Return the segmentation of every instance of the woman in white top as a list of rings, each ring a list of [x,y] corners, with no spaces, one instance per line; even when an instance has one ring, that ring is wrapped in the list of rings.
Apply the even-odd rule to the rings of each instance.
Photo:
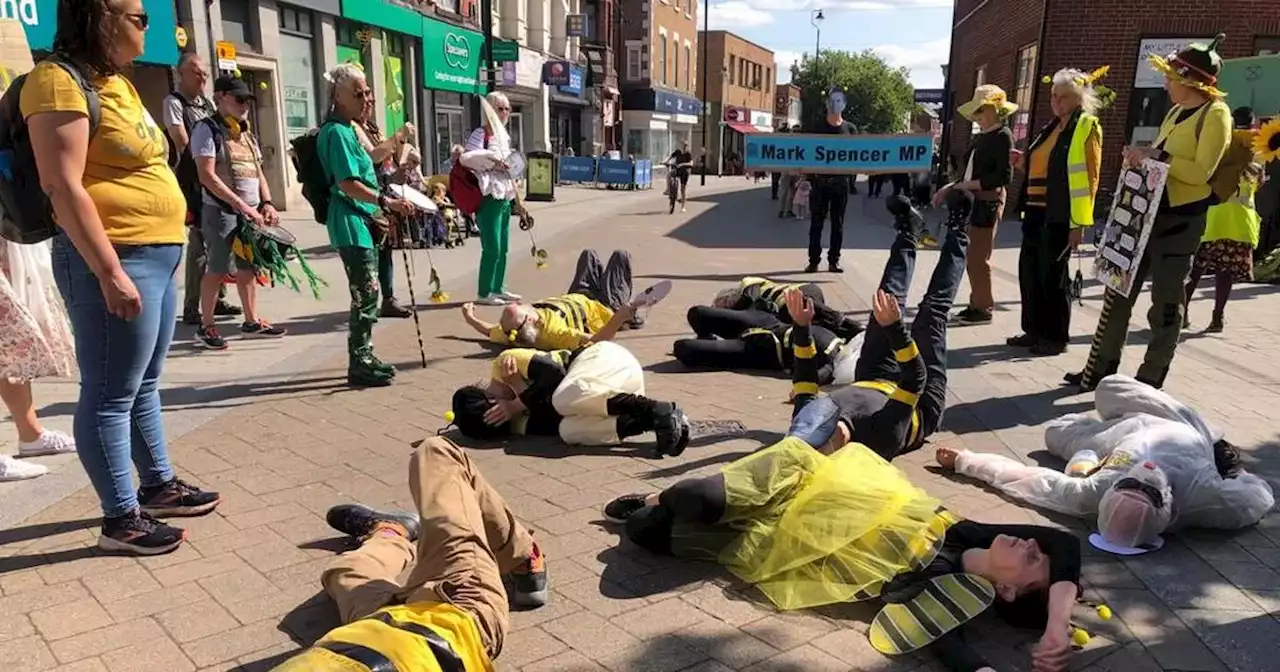
[[[477,175],[483,200],[475,215],[476,223],[480,233],[482,251],[478,279],[478,303],[489,305],[500,305],[520,300],[520,296],[506,291],[505,282],[512,203],[516,196],[517,185],[507,172],[506,160],[511,151],[511,142],[506,126],[511,114],[511,105],[507,97],[500,92],[490,92],[482,101],[484,124],[472,132],[467,141],[461,163]]]

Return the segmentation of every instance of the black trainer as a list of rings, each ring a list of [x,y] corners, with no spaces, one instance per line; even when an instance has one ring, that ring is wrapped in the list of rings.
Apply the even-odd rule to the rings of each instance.
[[[107,551],[151,556],[168,553],[177,549],[185,539],[185,530],[161,523],[144,511],[136,510],[122,517],[104,518],[98,547]]]
[[[417,514],[378,511],[359,504],[345,504],[332,507],[327,511],[326,520],[330,527],[350,537],[363,538],[373,533],[379,523],[385,522],[394,523],[404,528],[407,532],[409,541],[416,541],[420,533],[420,522]]]
[[[210,327],[200,326],[197,330],[195,336],[200,347],[212,350],[223,350],[227,349],[228,345],[225,339],[221,336],[216,327]]]
[[[226,301],[220,299],[216,302],[214,313],[215,317],[230,316],[239,316],[243,314],[243,309],[239,306],[227,303]]]
[[[616,523],[624,523],[630,516],[644,507],[647,495],[639,494],[628,494],[615,498],[604,505],[602,513],[606,520]]]
[[[983,325],[992,323],[993,319],[992,311],[979,309],[972,307],[968,307],[956,314],[954,319],[958,325],[964,326]]]
[[[807,273],[814,273],[818,272],[819,266],[817,262],[811,262],[805,267],[804,272]]]
[[[164,517],[175,516],[195,516],[207,514],[217,507],[220,502],[220,495],[215,492],[207,492],[176,478],[163,485],[139,489],[138,498],[142,511],[151,515]]]
[[[1029,348],[1034,346],[1039,342],[1037,338],[1029,334],[1024,333],[1006,339],[1006,344],[1011,347],[1016,347]]]
[[[516,569],[503,575],[504,586],[507,590],[509,605],[517,609],[533,609],[547,605],[550,597],[547,566],[545,556],[536,542],[533,542],[531,556]]]
[[[653,457],[660,458],[665,455],[676,456],[682,454],[689,444],[690,436],[690,425],[687,417],[679,405],[672,402],[659,402],[654,413],[654,430],[656,434],[656,443]]]
[[[844,272],[842,267],[840,266],[838,262],[829,262],[828,267],[828,272],[840,274]]]
[[[895,229],[901,232],[908,233],[914,238],[918,239],[920,234],[925,229],[925,221],[923,216],[911,203],[907,198],[897,194],[886,199],[886,208],[893,217]]]

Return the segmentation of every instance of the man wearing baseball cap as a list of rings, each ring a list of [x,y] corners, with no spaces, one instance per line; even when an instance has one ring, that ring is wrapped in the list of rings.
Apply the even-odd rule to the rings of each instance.
[[[214,304],[224,276],[234,273],[244,312],[244,322],[239,329],[243,337],[280,338],[286,330],[270,325],[256,313],[256,273],[251,262],[232,253],[232,239],[242,220],[255,226],[276,226],[280,218],[271,201],[269,186],[261,166],[261,150],[247,118],[255,97],[246,82],[230,75],[222,75],[213,83],[217,113],[197,124],[191,133],[191,148],[202,190],[203,203],[200,221],[206,248],[206,269],[201,286],[201,307],[202,323],[196,334],[198,343],[205,348],[221,350],[228,346],[214,325]]]

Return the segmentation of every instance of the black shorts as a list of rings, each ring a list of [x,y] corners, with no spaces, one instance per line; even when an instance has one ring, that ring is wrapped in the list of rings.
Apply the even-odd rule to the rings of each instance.
[[[678,180],[682,186],[687,186],[690,176],[691,175],[687,172],[682,171],[677,173]]]
[[[997,225],[999,219],[1002,205],[999,201],[987,201],[975,200],[972,207],[969,224],[973,228],[991,228]]]

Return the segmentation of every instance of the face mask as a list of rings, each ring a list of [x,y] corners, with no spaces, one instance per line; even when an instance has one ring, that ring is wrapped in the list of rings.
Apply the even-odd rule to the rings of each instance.
[[[827,102],[827,107],[829,114],[837,115],[842,114],[846,106],[846,101],[844,93],[838,89],[829,94]]]

